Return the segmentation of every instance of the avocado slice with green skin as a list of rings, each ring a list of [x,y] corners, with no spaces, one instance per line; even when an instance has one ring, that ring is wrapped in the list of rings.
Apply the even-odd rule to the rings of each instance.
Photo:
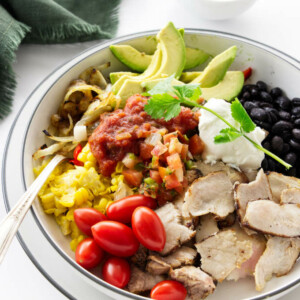
[[[140,74],[131,72],[127,72],[123,71],[125,72],[112,72],[109,74],[110,78],[111,84],[113,84],[118,80],[124,75],[131,76],[137,76]]]
[[[238,96],[242,89],[244,82],[244,76],[243,72],[239,71],[228,71],[225,76],[224,79],[214,86],[209,88],[201,88],[202,93],[201,95],[205,100],[209,100],[211,98],[223,99],[229,101],[233,100],[234,98]]]
[[[200,83],[201,88],[208,88],[217,85],[224,77],[228,69],[234,60],[236,55],[237,50],[237,46],[233,46],[213,58],[204,70],[202,74],[193,80],[192,83]]]
[[[110,49],[117,59],[119,59],[123,64],[127,66],[131,69],[138,72],[144,72],[150,64],[153,56],[152,55],[148,55],[143,52],[141,52],[137,50],[131,46],[127,45],[112,45],[111,44]]]

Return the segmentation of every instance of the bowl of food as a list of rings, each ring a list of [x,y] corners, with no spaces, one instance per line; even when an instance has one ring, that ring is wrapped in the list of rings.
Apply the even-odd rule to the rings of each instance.
[[[178,30],[170,23],[158,32],[149,32],[116,39],[93,48],[77,57],[62,68],[59,76],[43,92],[34,109],[26,127],[22,155],[22,165],[25,184],[29,185],[56,153],[63,153],[69,159],[56,168],[41,190],[33,208],[36,221],[55,250],[93,287],[117,299],[145,299],[149,296],[156,299],[179,298],[203,299],[208,296],[212,299],[252,299],[275,298],[300,282],[300,266],[296,261],[300,251],[299,196],[300,189],[299,168],[299,129],[300,107],[297,83],[300,78],[299,62],[269,47],[244,38],[223,33],[197,30]]]

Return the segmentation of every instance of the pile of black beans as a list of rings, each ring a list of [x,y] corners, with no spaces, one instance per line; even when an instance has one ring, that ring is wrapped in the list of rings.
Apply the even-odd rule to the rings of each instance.
[[[255,84],[248,84],[244,86],[239,97],[242,104],[254,122],[269,133],[266,138],[262,143],[263,147],[269,150],[293,166],[291,169],[287,170],[279,163],[267,155],[263,161],[262,166],[265,171],[277,171],[292,176],[300,177],[300,98],[289,99],[280,88],[276,87],[269,90],[265,82],[259,81]]]

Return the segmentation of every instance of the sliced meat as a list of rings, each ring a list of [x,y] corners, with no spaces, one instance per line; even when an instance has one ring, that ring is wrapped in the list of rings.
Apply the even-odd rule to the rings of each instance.
[[[214,164],[209,164],[205,163],[202,161],[197,161],[195,164],[196,168],[200,170],[204,177],[210,173],[220,171],[225,171],[226,173],[229,177],[233,185],[236,182],[244,183],[248,182],[248,180],[247,176],[243,173],[227,165],[220,161],[219,161]]]
[[[196,235],[195,237],[196,243],[200,242],[210,236],[218,232],[219,230],[217,223],[217,222],[212,214],[210,214],[200,217],[200,223],[196,228]]]
[[[202,172],[198,169],[197,168],[195,169],[187,170],[186,174],[185,178],[186,177],[188,184],[189,186],[192,182],[193,184],[193,181],[202,176]]]
[[[279,203],[280,201],[282,191],[289,188],[300,188],[300,179],[293,177],[286,176],[282,174],[274,172],[270,172],[267,176],[269,181],[274,201]]]
[[[300,251],[300,244],[299,239],[288,238],[274,237],[270,237],[267,243],[266,249],[261,257],[258,262],[255,269],[255,276],[256,290],[259,291],[263,290],[265,286],[267,281],[271,279],[273,274],[278,277],[285,275],[289,272],[295,263]]]
[[[128,284],[128,290],[133,293],[139,293],[147,291],[152,289],[156,284],[165,279],[163,276],[159,275],[155,275],[145,272],[142,271],[137,267],[133,265],[131,267],[131,276],[130,280]]]
[[[248,260],[252,255],[252,242],[248,240],[246,241],[239,241],[234,230],[230,229],[221,231],[213,236],[209,237],[200,243],[195,244],[196,249],[200,253],[201,257],[201,267],[204,271],[213,276],[217,280],[221,282],[235,269],[241,267],[242,263]]]
[[[196,232],[192,230],[181,224],[181,215],[178,209],[177,210],[172,203],[168,203],[156,210],[156,212],[160,218],[165,228],[166,234],[166,243],[164,249],[159,253],[165,256],[179,247],[184,243],[191,239],[195,236]]]
[[[170,270],[172,268],[177,268],[181,266],[187,265],[191,265],[193,264],[197,254],[196,250],[188,247],[182,246],[182,247],[178,249],[173,253],[168,256],[164,257],[161,256],[157,254],[150,255],[148,258],[149,262],[147,264],[146,270],[150,273],[159,275],[160,274],[167,274]]]
[[[175,280],[183,283],[187,290],[189,297],[193,300],[197,300],[206,298],[210,294],[212,294],[215,288],[215,285],[211,276],[210,276],[204,272],[199,268],[192,266],[186,266],[181,268],[173,270],[169,273],[170,277]]]
[[[221,172],[210,173],[209,175],[200,178],[194,181],[188,190],[185,195],[185,201],[182,208],[184,217],[189,214],[193,216],[201,216],[210,213],[212,213],[220,217],[226,217],[230,213],[234,211],[234,204],[233,197],[232,184],[229,178],[225,172],[221,171]]]
[[[281,194],[281,198],[280,203],[282,204],[287,203],[296,204],[300,204],[300,189],[298,188],[290,188],[288,189],[284,189]]]
[[[250,235],[249,235],[243,230],[237,222],[234,227],[235,232],[237,237],[239,241],[250,241],[252,244],[252,254],[250,258],[244,262],[242,264],[240,268],[235,269],[228,275],[226,279],[229,280],[234,280],[236,281],[240,279],[245,278],[249,276],[254,276],[255,267],[257,263],[264,251],[266,247],[266,240],[262,234]]]
[[[149,250],[147,248],[140,244],[138,251],[131,257],[131,261],[136,265],[142,269],[145,269],[147,263],[147,259],[149,252]]]
[[[218,227],[221,229],[228,227],[230,227],[234,225],[236,220],[236,214],[234,213],[230,213],[232,214],[229,214],[226,218],[222,219],[215,218],[218,223]]]
[[[241,223],[243,220],[248,202],[264,199],[267,200],[272,200],[272,196],[269,184],[267,177],[262,168],[258,173],[255,180],[247,184],[244,183],[235,185],[235,189],[234,196],[237,206],[237,210]]]
[[[259,231],[267,234],[284,237],[296,237],[300,236],[300,208],[298,204],[283,204],[281,205],[271,201],[265,200],[261,200],[259,201],[249,202],[246,209],[246,213],[243,221],[243,225],[251,229]]]

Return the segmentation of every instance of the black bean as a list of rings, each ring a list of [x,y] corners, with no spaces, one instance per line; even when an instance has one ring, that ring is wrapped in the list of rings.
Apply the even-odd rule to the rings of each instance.
[[[268,170],[273,171],[275,171],[275,163],[273,159],[272,158],[268,158]]]
[[[297,160],[297,155],[293,152],[289,152],[291,153],[286,154],[285,158],[284,156],[284,161],[292,165],[294,165],[295,164]]]
[[[242,94],[242,98],[246,101],[251,100],[251,94],[247,91]]]
[[[293,148],[299,151],[300,151],[300,142],[295,141],[297,140],[291,139],[290,139],[289,143],[291,146]]]
[[[285,111],[279,111],[279,117],[283,120],[289,121],[291,118],[291,114],[289,112]]]
[[[261,91],[260,93],[260,97],[262,101],[267,102],[273,102],[273,99],[268,92],[264,91]]]
[[[290,101],[292,101],[293,106],[300,106],[300,98],[294,98]]]
[[[276,87],[272,89],[271,88],[270,94],[273,98],[274,99],[275,99],[280,96],[282,95],[282,90],[280,88]]]
[[[284,140],[284,141],[289,143],[290,140],[293,136],[291,131],[284,131],[280,133],[280,135]]]
[[[291,117],[291,121],[295,122],[294,121],[298,118],[296,115],[292,115]]]
[[[275,103],[279,105],[278,106],[284,110],[289,110],[291,107],[291,102],[289,98],[285,96],[281,96],[277,98],[275,102],[277,102]]]
[[[300,116],[300,106],[296,107],[294,107],[291,111],[292,115],[296,116],[298,119]]]
[[[290,168],[287,172],[287,175],[290,176],[291,176],[295,177],[297,174],[297,169],[293,167],[294,168]]]
[[[254,87],[250,90],[250,92],[253,98],[254,97],[258,97],[259,96],[259,92],[258,88]]]
[[[293,124],[287,121],[285,121],[281,120],[281,121],[276,122],[273,127],[272,130],[275,134],[281,134],[285,131],[289,131],[293,128]]]
[[[269,141],[264,141],[262,144],[262,146],[266,149],[270,151],[271,149],[271,145]]]
[[[266,107],[273,108],[273,104],[268,102],[260,102],[259,105],[259,107],[264,108]]]
[[[248,84],[243,86],[242,93],[246,92],[246,91],[250,92],[250,91],[253,87],[257,87],[253,84]]]
[[[293,136],[296,140],[300,141],[300,129],[298,128],[294,128],[292,131]]]
[[[267,90],[267,86],[265,82],[261,81],[259,81],[256,83],[256,87],[257,86],[259,90],[264,91],[265,91]]]
[[[300,118],[296,119],[294,121],[295,126],[299,127],[300,125]]]
[[[247,100],[244,104],[244,107],[248,113],[249,112],[254,108],[259,106],[256,104],[256,103],[248,101]]]
[[[260,121],[256,121],[255,123],[262,128],[268,131],[269,132],[271,131],[272,127],[272,125],[266,122]]]
[[[285,154],[289,152],[290,150],[290,145],[288,143],[284,143],[283,145],[282,154]]]
[[[283,143],[284,145],[283,139],[279,136],[274,136],[271,141],[272,148],[275,152],[280,153],[282,152],[283,148]]]
[[[264,158],[261,165],[264,171],[267,171],[268,169],[268,162],[267,158]]]
[[[267,118],[267,113],[264,109],[260,108],[253,108],[250,113],[250,116],[255,119],[261,121],[265,121]]]

